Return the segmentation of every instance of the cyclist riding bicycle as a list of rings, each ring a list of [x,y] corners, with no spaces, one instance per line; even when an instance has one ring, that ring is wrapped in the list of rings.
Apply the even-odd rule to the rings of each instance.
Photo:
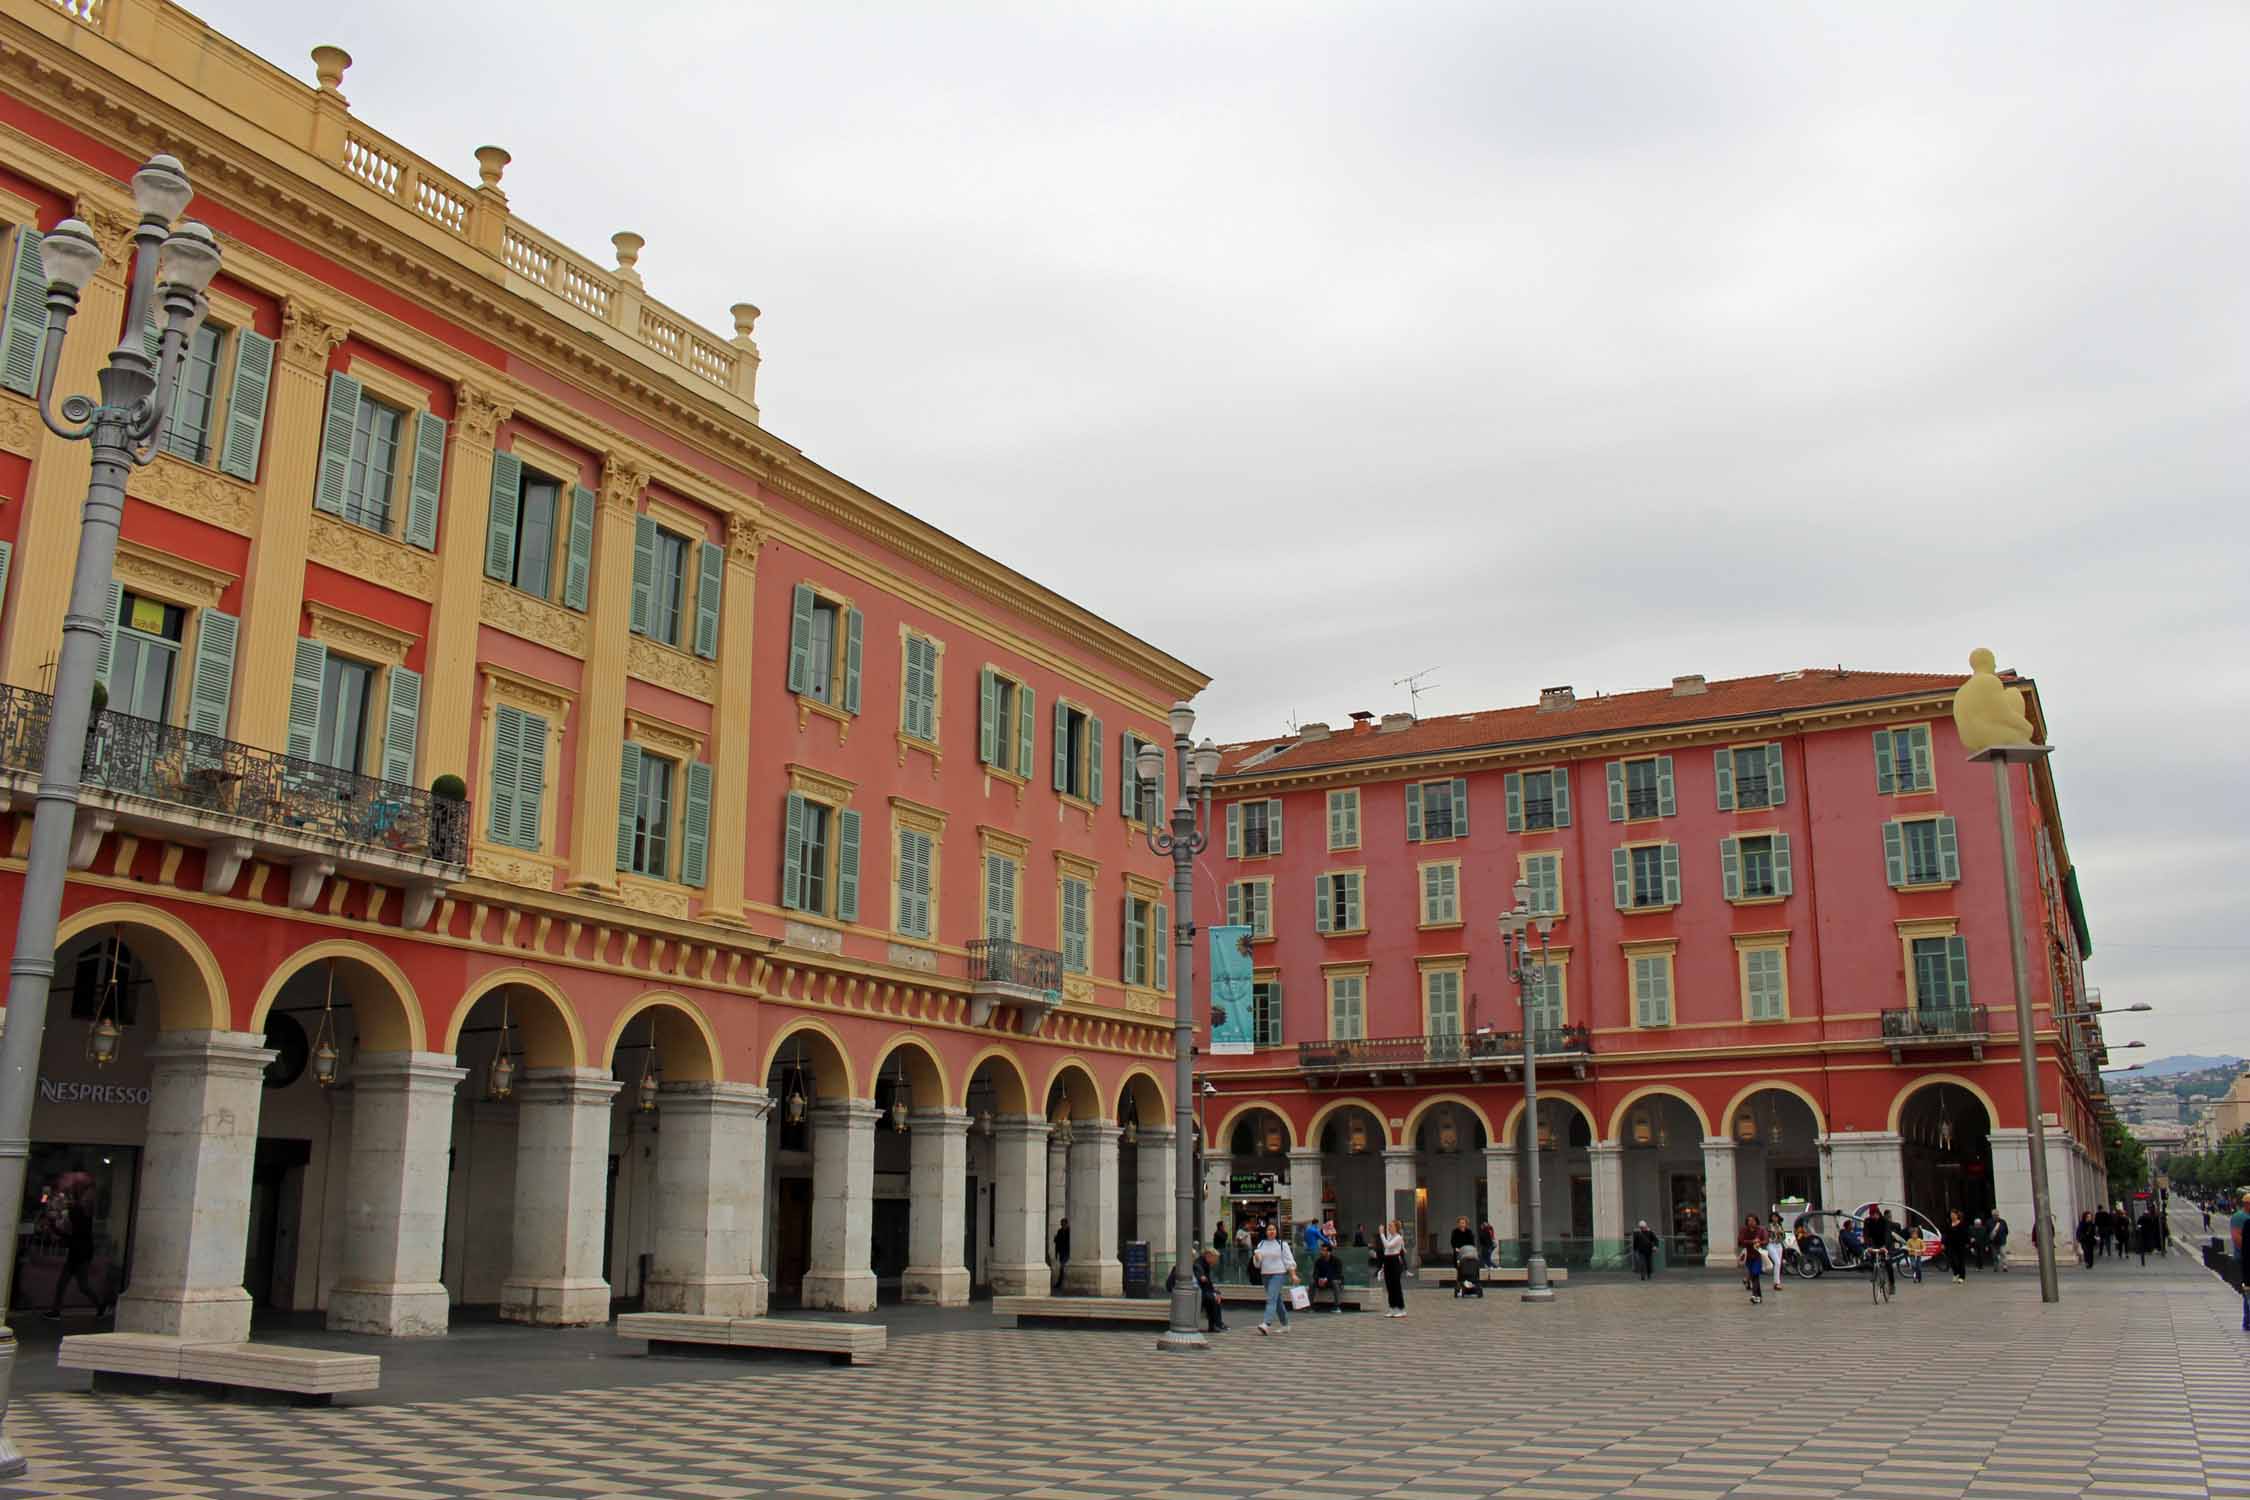
[[[1897,1230],[1881,1205],[1876,1203],[1864,1226],[1864,1239],[1871,1274],[1877,1274],[1877,1267],[1892,1291],[1896,1290],[1896,1276],[1892,1253]]]

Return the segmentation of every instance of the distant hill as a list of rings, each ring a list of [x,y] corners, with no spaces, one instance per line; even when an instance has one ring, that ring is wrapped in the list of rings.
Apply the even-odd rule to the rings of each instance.
[[[2177,1075],[2214,1069],[2233,1068],[2240,1065],[2242,1059],[2220,1055],[2191,1055],[2168,1057],[2147,1063],[2139,1071],[2144,1076],[2154,1077]]]

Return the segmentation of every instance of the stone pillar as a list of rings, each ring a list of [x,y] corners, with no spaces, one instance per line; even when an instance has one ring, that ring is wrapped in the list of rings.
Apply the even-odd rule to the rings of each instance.
[[[750,516],[728,515],[719,651],[719,684],[714,723],[736,725],[749,723],[751,718],[751,688],[755,663],[753,626],[758,560],[763,534]],[[714,920],[736,924],[744,920],[744,831],[747,826],[751,778],[749,736],[742,734],[716,735],[709,877],[703,904],[704,914]]]
[[[626,692],[625,658],[630,642],[630,614],[635,521],[648,471],[623,454],[606,455],[598,494],[588,616],[588,648],[580,686],[572,850],[567,885],[579,891],[611,889],[617,881],[616,831]]]
[[[1590,1250],[1592,1267],[1596,1269],[1619,1269],[1627,1264],[1628,1235],[1624,1205],[1623,1145],[1615,1142],[1595,1142],[1588,1149],[1592,1181],[1593,1240]]]
[[[903,1274],[902,1301],[961,1307],[970,1301],[970,1275],[965,1263],[967,1139],[968,1117],[964,1110],[948,1108],[916,1108],[910,1113],[910,1213],[908,1262]]]
[[[1213,1235],[1223,1227],[1231,1234],[1231,1225],[1225,1225],[1224,1206],[1232,1165],[1228,1158],[1206,1156],[1204,1164],[1204,1205],[1202,1247],[1211,1245]]]
[[[621,1086],[603,1069],[533,1069],[523,1074],[517,1086],[517,1150],[510,1271],[500,1291],[500,1317],[506,1321],[575,1326],[608,1321],[611,1288],[600,1274],[607,1217],[607,1175],[612,1099]]]
[[[995,1239],[989,1278],[995,1295],[1046,1295],[1052,1288],[1052,1273],[1047,1264],[1048,1126],[1042,1117],[1003,1117],[994,1121],[994,1193]]]
[[[438,774],[458,774],[471,783],[472,803],[485,793],[475,784],[475,766],[470,757],[471,726],[476,708],[476,651],[484,583],[482,575],[496,429],[514,413],[491,392],[465,381],[458,384],[446,460],[437,557],[440,580],[433,606],[425,659],[425,689],[421,713],[424,754],[420,762],[423,784]]]
[[[149,1050],[152,1078],[132,1289],[117,1301],[116,1331],[173,1336],[196,1342],[241,1342],[248,1338],[252,1299],[243,1287],[250,1190],[265,1065],[275,1056],[260,1036],[226,1031],[164,1032]]]
[[[1528,1254],[1522,1247],[1527,1237],[1519,1202],[1519,1165],[1516,1147],[1489,1144],[1485,1150],[1488,1208],[1498,1241],[1498,1252],[1503,1263],[1515,1264]]]
[[[655,1173],[653,1249],[643,1303],[649,1311],[742,1317],[762,1316],[767,1306],[767,1283],[757,1266],[762,1237],[767,1133],[763,1118],[772,1105],[764,1089],[748,1084],[693,1081],[665,1083],[660,1086]]]
[[[1071,1258],[1065,1269],[1065,1290],[1071,1293],[1100,1296],[1122,1295],[1122,1264],[1118,1257],[1117,1226],[1120,1127],[1109,1123],[1081,1122],[1074,1124],[1070,1152],[1068,1192],[1071,1226]]]
[[[1742,1211],[1739,1206],[1736,1146],[1732,1140],[1724,1137],[1706,1137],[1703,1142],[1705,1217],[1707,1236],[1706,1266],[1723,1268],[1733,1266],[1735,1258],[1735,1238],[1741,1227]]]
[[[1171,1129],[1155,1129],[1144,1126],[1137,1132],[1136,1237],[1149,1244],[1152,1288],[1160,1290],[1177,1258],[1178,1222],[1176,1132]]]
[[[286,304],[282,337],[275,352],[264,432],[260,506],[244,579],[232,737],[256,747],[285,751],[296,642],[299,637],[306,567],[315,526],[345,524],[313,510],[331,356],[350,331],[335,312],[292,297]]]
[[[1824,1206],[1848,1212],[1871,1200],[1899,1204],[1904,1198],[1902,1142],[1899,1134],[1887,1132],[1834,1133],[1821,1139],[1825,1180],[1833,1200]]]
[[[441,1277],[455,1090],[466,1071],[448,1054],[395,1052],[359,1055],[351,1070],[352,1129],[345,1173],[344,1227],[338,1279],[328,1298],[327,1327],[338,1330],[407,1337],[438,1336],[447,1332],[450,1298]]]
[[[2059,1225],[2075,1225],[2078,1214],[2095,1206],[2091,1201],[2082,1201],[2074,1187],[2072,1139],[2059,1127],[2049,1127],[2046,1137],[2051,1206]],[[2136,1212],[2131,1201],[2131,1193],[2146,1184],[2129,1182],[2105,1184],[2109,1202],[2125,1201],[2128,1212]]]
[[[870,1100],[853,1100],[815,1106],[810,1114],[813,1191],[810,1261],[801,1296],[805,1307],[867,1312],[876,1306],[877,1280],[871,1265],[874,1144],[874,1131],[882,1113]]]
[[[1419,1264],[1423,1230],[1414,1203],[1417,1184],[1417,1152],[1410,1147],[1385,1147],[1383,1151],[1384,1193],[1381,1217],[1386,1223],[1393,1218],[1401,1220],[1407,1244],[1407,1264],[1411,1268]]]
[[[1323,1189],[1322,1158],[1318,1149],[1299,1149],[1288,1151],[1290,1178],[1289,1209],[1294,1225],[1301,1227],[1307,1221],[1319,1221],[1322,1217],[1322,1195]]]
[[[2036,1220],[2033,1209],[2028,1129],[1994,1128],[1989,1136],[1995,1209],[2009,1224],[2011,1251],[2020,1259],[2035,1254],[2030,1232]],[[2050,1185],[2055,1192],[2057,1220],[2074,1226],[2075,1215],[2062,1220],[2062,1204],[2066,1199],[2060,1185]]]
[[[1060,1285],[1061,1267],[1054,1264],[1052,1251],[1056,1234],[1070,1213],[1068,1190],[1070,1178],[1069,1167],[1069,1144],[1050,1125],[1046,1164],[1045,1235],[1040,1256],[1050,1265],[1050,1285]]]

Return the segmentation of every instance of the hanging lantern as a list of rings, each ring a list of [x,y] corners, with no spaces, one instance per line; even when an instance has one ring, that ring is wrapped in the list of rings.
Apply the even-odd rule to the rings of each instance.
[[[1949,1151],[1952,1149],[1954,1135],[1953,1126],[1945,1107],[1945,1091],[1941,1088],[1939,1092],[1939,1116],[1937,1128],[1939,1150]]]
[[[1645,1146],[1651,1143],[1654,1133],[1653,1123],[1646,1107],[1639,1107],[1634,1110],[1630,1118],[1631,1139],[1635,1144]]]
[[[106,1067],[115,1060],[122,1033],[114,1017],[122,1011],[118,1002],[121,992],[120,971],[123,952],[120,927],[114,929],[110,942],[108,977],[98,994],[94,1017],[85,1038],[84,1054],[96,1067]]]
[[[1350,1154],[1365,1155],[1369,1148],[1369,1135],[1364,1117],[1354,1115],[1349,1123],[1348,1137]]]
[[[1448,1105],[1441,1114],[1439,1122],[1438,1139],[1438,1147],[1441,1152],[1448,1153],[1457,1152],[1459,1147],[1459,1135],[1457,1119],[1452,1106]]]
[[[1287,1147],[1279,1122],[1269,1120],[1266,1129],[1264,1142],[1266,1154],[1273,1155],[1283,1155]]]
[[[335,959],[330,959],[328,965],[327,992],[312,1054],[314,1077],[321,1088],[333,1087],[338,1076],[339,1052],[334,1040],[332,1004],[335,974]]]
[[[1055,1119],[1053,1126],[1053,1135],[1056,1140],[1067,1146],[1073,1141],[1074,1132],[1067,1110]]]
[[[651,1010],[648,1042],[643,1071],[636,1090],[638,1111],[642,1113],[653,1113],[657,1107],[661,1074],[661,1069],[657,1046],[655,1014]]]
[[[1769,1149],[1777,1150],[1783,1146],[1783,1130],[1777,1101],[1769,1101],[1766,1134]]]
[[[1660,1119],[1657,1124],[1656,1135],[1656,1143],[1660,1150],[1669,1148],[1669,1134],[1668,1121]]]
[[[89,1030],[86,1043],[86,1055],[98,1066],[106,1066],[115,1060],[121,1033],[119,1027],[105,1016],[95,1022]]]
[[[1738,1141],[1746,1143],[1755,1141],[1758,1134],[1757,1125],[1753,1111],[1747,1107],[1738,1112],[1735,1122],[1735,1133]]]
[[[980,1134],[986,1137],[992,1136],[994,1132],[995,1120],[993,1112],[988,1108],[979,1111],[977,1118],[977,1128]]]
[[[1137,1145],[1138,1139],[1138,1127],[1137,1118],[1127,1120],[1123,1128],[1122,1137],[1123,1144],[1130,1146]]]
[[[1553,1131],[1551,1123],[1542,1118],[1537,1127],[1536,1138],[1539,1150],[1551,1149],[1553,1145]]]
[[[800,1082],[792,1074],[791,1091],[785,1103],[785,1119],[790,1125],[801,1124],[804,1120],[807,1108],[807,1101]]]
[[[488,1071],[488,1096],[495,1100],[506,1100],[512,1092],[512,1082],[516,1069],[509,1047],[509,996],[503,990],[503,1018],[495,1053]]]

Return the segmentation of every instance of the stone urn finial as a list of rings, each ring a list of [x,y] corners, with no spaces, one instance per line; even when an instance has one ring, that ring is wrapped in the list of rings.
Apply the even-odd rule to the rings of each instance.
[[[352,63],[352,57],[340,47],[325,44],[312,49],[310,55],[315,65],[317,82],[321,93],[337,94],[345,72]]]
[[[499,187],[503,171],[512,159],[510,153],[497,146],[488,145],[477,148],[474,153],[478,166],[482,186],[495,189]]]
[[[642,285],[642,279],[636,268],[638,258],[646,243],[645,238],[639,234],[631,231],[620,231],[611,237],[616,256],[616,273],[622,281],[635,286]]]
[[[760,315],[760,308],[746,302],[733,305],[730,311],[734,320],[736,342],[745,342],[752,338],[756,321]]]

